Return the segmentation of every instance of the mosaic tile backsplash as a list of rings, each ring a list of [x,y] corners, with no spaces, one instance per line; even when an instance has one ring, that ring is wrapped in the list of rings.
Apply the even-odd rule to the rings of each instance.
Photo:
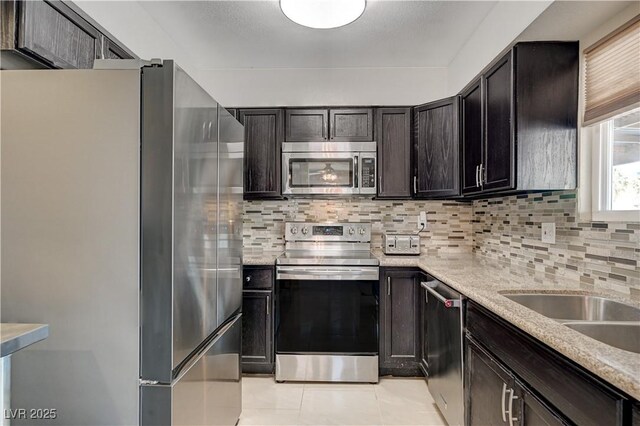
[[[284,250],[284,223],[290,221],[343,222],[372,222],[372,247],[382,248],[382,232],[414,233],[418,230],[418,216],[420,211],[427,211],[428,228],[420,234],[423,253],[448,253],[471,252],[473,247],[472,226],[472,204],[452,201],[399,201],[294,199],[279,201],[244,201],[243,239],[245,249]]]
[[[374,248],[381,248],[383,232],[411,233],[416,231],[419,211],[427,211],[429,226],[421,235],[422,253],[475,253],[492,258],[502,260],[546,274],[580,281],[585,289],[610,289],[640,300],[640,223],[582,222],[577,217],[576,191],[545,192],[477,200],[472,202],[434,201],[315,200],[310,199],[244,202],[243,229],[244,248],[280,251],[284,249],[284,221],[333,221],[372,222],[372,244]],[[556,244],[541,243],[541,223],[554,222],[556,226]]]
[[[559,192],[546,192],[473,201],[473,235],[475,252],[491,258],[504,259],[516,264],[557,276],[564,276],[579,280],[586,289],[608,289],[620,292],[640,301],[640,223],[582,222],[577,218],[576,191],[563,191]],[[541,223],[554,222],[556,226],[556,244],[541,243]]]

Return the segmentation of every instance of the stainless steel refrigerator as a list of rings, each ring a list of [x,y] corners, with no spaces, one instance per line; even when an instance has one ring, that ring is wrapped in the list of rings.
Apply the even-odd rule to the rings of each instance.
[[[50,338],[26,350],[13,358],[12,408],[56,408],[56,419],[37,420],[38,424],[199,425],[235,424],[241,412],[241,292],[243,127],[173,61],[167,60],[140,67],[136,62],[102,63],[108,68],[125,66],[131,69],[0,71],[1,129],[1,321],[50,323]],[[12,424],[32,424],[34,419],[16,420]]]

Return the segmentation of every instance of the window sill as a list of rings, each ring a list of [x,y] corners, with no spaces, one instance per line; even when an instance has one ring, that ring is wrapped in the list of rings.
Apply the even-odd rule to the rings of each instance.
[[[640,222],[640,210],[628,210],[622,211],[593,211],[591,215],[591,221],[616,222]]]

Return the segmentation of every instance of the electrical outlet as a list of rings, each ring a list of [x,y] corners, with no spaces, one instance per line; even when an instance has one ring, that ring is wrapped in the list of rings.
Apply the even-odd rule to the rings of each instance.
[[[418,227],[421,230],[426,230],[427,226],[427,216],[425,211],[421,211],[419,214]]]
[[[543,223],[541,224],[542,230],[542,242],[547,243],[555,244],[556,240],[556,234],[555,223]]]

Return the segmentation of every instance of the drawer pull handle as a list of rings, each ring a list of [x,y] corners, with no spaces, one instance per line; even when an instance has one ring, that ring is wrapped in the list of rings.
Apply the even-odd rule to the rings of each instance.
[[[506,396],[506,383],[503,383],[501,401],[501,407],[502,419],[505,424],[507,420],[506,417],[506,400],[505,402]]]
[[[509,424],[510,426],[514,426],[514,422],[518,420],[516,417],[513,417],[513,401],[518,398],[518,397],[514,395],[514,391],[513,389],[509,389],[510,394],[509,399],[508,413],[507,413],[509,420]]]

